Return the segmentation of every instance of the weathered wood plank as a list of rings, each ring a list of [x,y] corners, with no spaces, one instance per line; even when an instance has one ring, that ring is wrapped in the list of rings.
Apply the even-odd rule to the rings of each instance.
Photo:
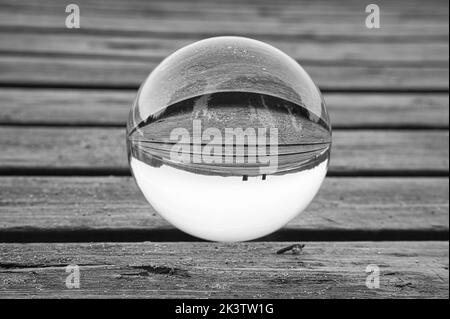
[[[44,89],[40,90],[20,89],[9,89],[1,88],[0,93],[0,123],[5,124],[89,125],[124,125],[128,117],[128,113],[136,95],[135,91],[67,90],[60,90]],[[334,128],[346,127],[369,128],[373,127],[386,128],[392,127],[396,128],[409,127],[441,128],[449,126],[449,98],[447,94],[354,94],[325,93],[324,95]]]
[[[142,61],[136,60],[130,61],[114,58],[104,59],[100,58],[96,59],[49,57],[26,57],[11,55],[0,56],[0,85],[6,85],[11,83],[24,85],[81,86],[122,87],[129,88],[137,88],[160,61]],[[413,90],[448,90],[449,84],[449,72],[448,67],[403,67],[381,66],[374,67],[362,65],[354,66],[310,65],[304,68],[322,89],[349,90],[367,89],[388,90],[394,89]]]
[[[156,243],[40,244],[0,244],[0,298],[69,298],[108,297],[198,298],[213,297],[236,298],[441,298],[448,298],[449,268],[449,242],[350,242],[335,243],[329,242],[307,243],[300,255],[285,254],[277,255],[276,250],[292,243],[264,243],[223,244],[211,243]],[[65,282],[68,275],[65,270],[68,264],[75,264],[80,266],[80,289],[66,289]],[[368,289],[365,283],[368,275],[366,268],[369,264],[376,265],[380,268],[380,286],[376,289]]]
[[[93,231],[126,230],[130,232],[138,230],[157,231],[172,229],[170,225],[159,216],[143,197],[131,177],[0,177],[0,233],[9,232],[21,233],[25,236],[27,232],[64,231]],[[284,230],[316,230],[324,232],[325,237],[330,231],[368,232],[397,231],[420,231],[425,232],[448,231],[449,217],[449,180],[445,178],[327,178],[317,196],[308,209],[287,225]]]
[[[152,14],[173,15],[184,13],[184,18],[189,13],[195,16],[212,15],[216,14],[217,18],[228,19],[229,17],[222,15],[229,12],[245,15],[250,19],[255,16],[268,18],[275,17],[282,17],[302,14],[323,16],[334,15],[356,15],[361,13],[361,3],[357,0],[349,0],[337,2],[330,2],[322,0],[312,2],[303,0],[279,1],[275,3],[270,1],[210,1],[206,0],[194,1],[154,1],[130,0],[125,5],[122,1],[106,0],[95,1],[91,0],[80,0],[79,4],[84,8],[99,13],[109,14],[113,13],[125,15],[132,13],[144,15]],[[425,16],[446,16],[444,9],[448,7],[448,3],[444,0],[431,0],[426,6],[420,1],[415,0],[405,1],[395,1],[381,0],[377,3],[385,9],[385,15],[390,16],[408,17],[416,15]],[[3,8],[13,12],[37,10],[41,12],[58,13],[63,4],[56,0],[40,0],[39,3],[33,2],[22,2],[11,0],[1,0],[0,4]],[[243,17],[239,15],[236,19]]]
[[[107,168],[128,169],[125,145],[125,130],[112,128],[63,128],[27,127],[0,127],[0,143],[3,147],[0,153],[0,166],[4,171],[10,168],[24,168],[28,167],[43,168],[91,168],[102,169]],[[349,130],[340,130],[334,132],[332,156],[330,171],[335,172],[349,172],[361,170],[375,171],[380,170],[387,170],[394,173],[398,170],[413,173],[419,171],[429,172],[438,171],[449,171],[449,149],[448,145],[449,131],[429,131],[425,130],[409,131],[382,131],[360,130],[356,132]]]
[[[161,60],[176,50],[201,38],[192,38],[188,39],[147,37],[119,36],[72,33],[67,34],[57,33],[25,32],[0,32],[0,54],[6,54],[61,55],[79,57],[120,57],[128,59],[154,59]],[[448,66],[449,47],[447,41],[437,42],[413,43],[395,42],[391,43],[379,42],[333,41],[319,42],[311,39],[291,41],[273,39],[266,42],[278,48],[306,65],[314,63],[354,64],[389,65],[393,66],[408,65],[412,66],[435,65]]]
[[[375,38],[381,36],[406,36],[413,35],[448,36],[448,4],[440,1],[433,4],[416,3],[412,4],[398,3],[391,5],[386,0],[379,4],[383,9],[383,27],[375,31],[365,28],[365,5],[357,2],[340,2],[332,5],[323,3],[318,4],[301,2],[279,5],[265,3],[261,5],[235,2],[219,4],[216,2],[208,5],[205,1],[195,5],[185,2],[167,3],[164,8],[157,4],[145,4],[141,2],[130,2],[126,6],[119,4],[85,2],[83,1],[78,4],[83,8],[83,29],[106,30],[119,30],[185,34],[194,33],[206,35],[227,34],[242,34],[243,30],[246,34],[255,35],[342,35],[367,36]],[[0,25],[9,26],[18,26],[64,28],[63,21],[65,4],[59,2],[25,3],[16,4],[8,0],[4,6],[0,15]]]

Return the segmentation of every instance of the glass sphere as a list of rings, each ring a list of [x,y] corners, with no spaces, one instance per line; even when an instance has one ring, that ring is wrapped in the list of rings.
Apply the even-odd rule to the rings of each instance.
[[[147,200],[162,217],[184,232],[204,239],[218,241],[240,241],[254,239],[278,230],[306,208],[317,192],[326,175],[331,148],[331,125],[321,93],[309,76],[297,62],[279,50],[265,43],[243,37],[216,37],[197,42],[182,48],[168,57],[157,66],[142,85],[130,113],[127,125],[127,145],[129,161],[134,178]]]

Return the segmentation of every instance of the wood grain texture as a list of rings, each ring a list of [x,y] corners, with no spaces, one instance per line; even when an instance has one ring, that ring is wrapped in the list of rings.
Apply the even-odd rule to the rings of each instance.
[[[3,148],[0,154],[0,165],[1,169],[30,167],[45,168],[91,168],[95,169],[110,168],[124,169],[128,168],[125,146],[125,130],[113,128],[56,128],[34,127],[16,127],[0,127],[0,144]],[[349,130],[339,130],[334,133],[333,138],[332,157],[330,171],[335,172],[348,172],[362,170],[374,171],[379,170],[388,170],[394,173],[398,170],[412,173],[416,171],[448,171],[449,165],[448,131],[429,131],[425,130],[407,131],[382,131],[360,130],[356,132]]]
[[[0,93],[0,123],[5,124],[79,125],[125,125],[131,106],[136,95],[135,91],[70,90],[44,89],[40,90],[20,89],[9,89],[1,88]],[[324,96],[334,128],[369,128],[373,127],[384,128],[403,128],[407,127],[426,128],[448,128],[449,122],[449,99],[448,94],[353,94],[326,93]]]
[[[211,297],[234,298],[448,298],[449,275],[448,270],[448,242],[384,242],[370,243],[354,242],[332,243],[328,242],[306,243],[301,255],[284,254],[276,255],[277,250],[292,243],[265,243],[224,244],[204,243],[145,243],[51,244],[0,244],[0,298],[74,298],[105,297],[200,298]],[[67,275],[65,266],[76,263],[80,268],[80,289],[66,289],[65,282]],[[380,289],[368,289],[365,284],[367,276],[366,268],[370,263],[380,267]]]
[[[195,41],[201,40],[201,37],[177,38],[141,37],[132,35],[124,36],[66,33],[25,32],[9,32],[0,30],[0,54],[55,56],[60,55],[68,57],[105,58],[114,57],[132,60],[161,60],[178,49]],[[447,42],[393,42],[388,44],[383,41],[365,42],[346,40],[339,40],[319,41],[312,39],[302,39],[295,41],[290,41],[283,39],[267,39],[260,39],[280,49],[304,65],[316,64],[353,65],[362,64],[374,66],[383,66],[389,65],[393,67],[406,66],[448,66],[449,47]]]
[[[355,0],[333,2],[322,0],[243,1],[239,0],[160,1],[76,0],[81,9],[81,29],[67,29],[64,24],[66,3],[55,0],[24,1],[0,0],[0,187],[0,298],[72,298],[107,297],[200,298],[213,297],[236,298],[449,298],[449,245],[448,240],[449,210],[449,126],[448,0],[376,1],[382,11],[382,27],[376,30],[365,28],[365,4]],[[256,242],[233,244],[199,242],[175,229],[161,218],[143,198],[129,174],[126,158],[124,125],[138,86],[163,58],[178,48],[202,38],[230,34],[256,38],[278,47],[299,61],[323,90],[335,128],[330,173],[319,193],[307,210],[278,232]],[[81,268],[81,289],[67,289],[65,266],[76,263]],[[368,289],[365,285],[369,263],[380,266],[380,289]],[[301,254],[275,254],[278,250],[301,240],[307,243]]]
[[[337,3],[321,0],[312,2],[305,0],[295,0],[271,2],[267,0],[251,1],[243,1],[231,0],[227,1],[211,0],[199,0],[194,2],[181,0],[157,1],[133,0],[129,1],[125,4],[119,0],[80,0],[79,5],[96,14],[112,15],[113,14],[125,16],[132,14],[143,16],[148,15],[158,15],[166,17],[182,15],[185,19],[190,19],[189,13],[193,16],[203,16],[212,17],[228,21],[234,21],[246,16],[250,19],[271,18],[277,18],[281,20],[289,20],[288,17],[297,17],[298,15],[326,17],[330,15],[341,16],[358,16],[361,11],[360,0],[348,0]],[[379,0],[379,5],[386,9],[385,14],[392,19],[422,18],[437,17],[444,18],[448,15],[443,9],[448,8],[448,3],[444,0],[430,0],[428,5],[424,5],[422,1],[412,0],[406,2],[400,1]],[[12,0],[2,0],[0,3],[4,9],[14,13],[19,12],[28,12],[35,10],[56,15],[64,5],[57,0],[40,0],[39,3],[33,2],[20,2]],[[239,16],[227,16],[226,13],[235,13]]]
[[[172,229],[170,225],[159,216],[143,197],[131,177],[0,177],[0,232],[15,231],[44,231],[122,230],[145,230],[150,231]],[[449,182],[447,178],[327,178],[318,194],[307,210],[288,224],[284,229],[293,230],[320,230],[324,233],[337,230],[370,232],[389,230],[430,231],[448,231],[449,215]]]
[[[448,3],[437,1],[432,3],[414,2],[403,4],[397,3],[393,5],[388,1],[382,1],[378,3],[383,9],[383,27],[373,32],[365,26],[365,5],[355,1],[349,1],[332,4],[322,1],[313,3],[304,1],[279,4],[238,2],[226,3],[202,1],[194,5],[178,1],[165,4],[146,3],[141,1],[127,2],[127,5],[116,2],[79,1],[79,5],[83,10],[83,29],[89,30],[115,32],[116,30],[132,32],[146,32],[183,35],[193,34],[207,36],[222,34],[239,34],[263,36],[340,36],[350,37],[355,36],[372,39],[382,36],[396,37],[439,36],[448,37]],[[42,1],[38,3],[17,3],[13,1],[2,1],[3,7],[0,16],[0,26],[19,27],[64,28],[62,17],[64,13],[65,4],[55,1]]]
[[[160,61],[142,61],[136,60],[126,61],[122,59],[112,58],[105,59],[101,58],[66,58],[58,56],[52,57],[37,57],[33,56],[25,57],[13,55],[2,55],[0,59],[0,85],[6,85],[12,83],[19,85],[79,86],[84,87],[137,88]],[[311,65],[304,68],[316,83],[324,90],[359,90],[364,89],[391,90],[393,87],[398,90],[448,90],[449,72],[448,67],[403,67],[381,66],[372,67],[364,65],[348,66]]]

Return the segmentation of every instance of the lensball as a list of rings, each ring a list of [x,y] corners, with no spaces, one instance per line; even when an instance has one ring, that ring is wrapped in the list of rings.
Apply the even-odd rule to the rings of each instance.
[[[161,62],[141,85],[127,124],[127,147],[130,166],[138,186],[148,201],[163,218],[184,232],[203,239],[215,241],[245,241],[267,235],[279,229],[305,209],[318,191],[325,177],[329,161],[331,144],[331,125],[321,93],[309,76],[297,62],[279,50],[263,42],[241,37],[216,37],[196,42],[180,49]]]

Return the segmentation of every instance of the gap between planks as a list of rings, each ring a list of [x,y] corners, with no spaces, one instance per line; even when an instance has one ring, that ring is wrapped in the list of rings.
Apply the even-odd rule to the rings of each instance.
[[[112,176],[126,177],[131,176],[131,172],[129,168],[125,167],[59,167],[50,167],[42,166],[38,167],[24,166],[17,167],[11,166],[0,166],[0,176],[53,176],[64,177],[87,176],[93,177]],[[413,169],[415,170],[394,168],[392,169],[355,169],[349,170],[344,168],[342,169],[333,169],[328,171],[326,176],[339,178],[352,177],[378,177],[382,178],[397,177],[414,177],[418,178],[437,177],[449,177],[449,169],[437,169],[433,168],[421,169]]]
[[[101,91],[132,91],[137,92],[139,88],[138,84],[103,83],[103,84],[92,83],[84,82],[86,83],[70,82],[61,83],[49,81],[30,82],[24,81],[0,81],[0,88],[9,89],[16,89],[39,90],[45,89],[62,90],[83,90],[90,91],[94,90]],[[449,87],[430,87],[424,86],[406,87],[362,86],[349,88],[343,87],[337,87],[325,85],[321,85],[320,89],[322,93],[327,93],[366,94],[449,94]]]
[[[0,243],[76,243],[111,242],[143,242],[147,241],[156,242],[198,242],[202,240],[174,228],[146,230],[138,229],[97,229],[91,230],[70,228],[55,230],[48,230],[29,228],[20,228],[16,229],[0,230]],[[448,230],[425,229],[419,230],[392,229],[386,230],[363,230],[359,229],[341,230],[281,229],[275,233],[252,241],[250,242],[265,242],[270,241],[274,242],[291,241],[329,241],[333,242],[352,241],[368,241],[372,242],[381,241],[449,241],[449,235]]]

